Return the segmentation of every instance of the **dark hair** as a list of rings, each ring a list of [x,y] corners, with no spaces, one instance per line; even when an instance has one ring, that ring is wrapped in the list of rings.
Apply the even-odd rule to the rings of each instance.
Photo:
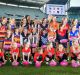
[[[28,21],[27,17],[31,16],[29,15],[27,15],[25,16],[26,20],[26,24],[28,25],[29,24]],[[30,22],[31,22],[31,21],[30,20]]]
[[[28,16],[29,16],[31,15],[27,15],[25,16],[26,20]]]
[[[20,24],[22,27],[23,23],[23,20],[27,18],[23,17],[21,20]]]
[[[2,18],[2,20],[6,18],[4,15]]]
[[[61,22],[59,25],[59,31],[60,29],[63,25]]]

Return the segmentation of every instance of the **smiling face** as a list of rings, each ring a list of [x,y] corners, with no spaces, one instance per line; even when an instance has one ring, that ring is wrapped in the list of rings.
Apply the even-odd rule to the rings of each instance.
[[[44,19],[43,21],[43,25],[45,25],[47,23],[47,19]]]
[[[23,18],[23,22],[22,20],[23,24],[26,24],[26,18]]]
[[[76,19],[75,18],[74,25],[77,25],[78,21],[78,19]]]
[[[15,50],[17,48],[17,44],[18,43],[14,42],[13,41],[12,46]]]
[[[30,20],[30,16],[27,16],[27,20]]]
[[[26,43],[25,46],[26,49],[30,47],[30,43]]]
[[[77,39],[76,39],[74,40],[73,41],[73,45],[75,46],[79,46],[79,43]]]
[[[15,32],[18,33],[19,31],[18,27],[17,29],[16,27]]]
[[[38,54],[42,54],[43,52],[43,50],[41,49],[37,51],[40,53]]]
[[[5,18],[1,21],[6,24],[7,22],[7,18]]]
[[[76,26],[73,26],[72,29],[72,31],[75,31],[76,30]]]
[[[43,34],[46,34],[48,32],[45,30],[43,30]]]
[[[13,25],[15,25],[15,19],[14,18],[10,20],[10,24]]]
[[[63,23],[63,25],[66,25],[68,21],[68,19],[66,18],[64,18]]]
[[[64,49],[62,44],[60,44],[59,47],[59,51],[63,51],[63,49]]]
[[[61,30],[64,30],[64,25],[62,25],[58,28]]]
[[[56,22],[56,17],[53,17],[53,22]]]
[[[9,30],[7,30],[7,35],[11,35],[11,31]]]
[[[49,49],[53,48],[53,44],[51,43],[47,46],[47,50],[51,50]]]

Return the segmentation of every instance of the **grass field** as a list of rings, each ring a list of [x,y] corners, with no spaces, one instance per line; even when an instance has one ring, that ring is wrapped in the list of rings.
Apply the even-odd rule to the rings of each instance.
[[[12,68],[11,63],[8,62],[6,65],[0,68],[0,75],[80,75],[80,68],[79,67],[77,68],[72,68],[71,66],[63,67],[60,66],[52,67],[46,65],[42,65],[41,68],[35,68],[34,65],[27,66],[23,66],[21,65],[17,67],[13,67]]]

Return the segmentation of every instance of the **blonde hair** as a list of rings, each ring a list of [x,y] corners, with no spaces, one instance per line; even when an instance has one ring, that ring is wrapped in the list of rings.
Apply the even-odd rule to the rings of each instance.
[[[47,45],[47,49],[48,49],[52,48],[53,44],[52,46],[52,42],[49,42]]]
[[[12,34],[11,30],[8,29],[7,32],[11,32]]]
[[[36,50],[36,52],[39,52],[44,50],[40,47],[39,46]]]
[[[78,43],[78,39],[73,39],[72,43],[72,47],[74,51],[75,49],[75,48],[74,45],[75,47],[74,42],[77,41]],[[78,46],[78,49],[80,49],[80,46]]]
[[[11,44],[11,48],[15,48],[13,47],[17,48],[17,43],[16,42],[12,42]]]
[[[73,39],[72,42],[72,46],[73,46],[75,41],[78,41],[77,37],[76,39]]]
[[[14,18],[10,18],[9,21],[10,24],[13,20],[14,21],[16,20]]]
[[[30,42],[28,42],[24,44],[26,46],[27,44],[30,48]]]
[[[59,46],[62,46],[63,47],[63,51],[65,51],[65,49],[63,45],[61,44],[59,44],[58,47],[57,51],[58,49],[59,51]]]

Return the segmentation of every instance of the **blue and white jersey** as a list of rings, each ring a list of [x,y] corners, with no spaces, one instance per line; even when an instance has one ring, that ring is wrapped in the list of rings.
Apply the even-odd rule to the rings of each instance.
[[[77,24],[76,27],[77,28],[79,29],[80,25],[80,24]]]
[[[75,30],[77,31],[72,32],[74,31],[70,31],[69,36],[72,37],[77,37],[79,33],[79,30]]]
[[[69,36],[72,38],[78,38],[79,30],[75,30],[75,31],[76,32],[70,31]],[[74,39],[70,40],[70,46],[72,46],[72,40]]]

